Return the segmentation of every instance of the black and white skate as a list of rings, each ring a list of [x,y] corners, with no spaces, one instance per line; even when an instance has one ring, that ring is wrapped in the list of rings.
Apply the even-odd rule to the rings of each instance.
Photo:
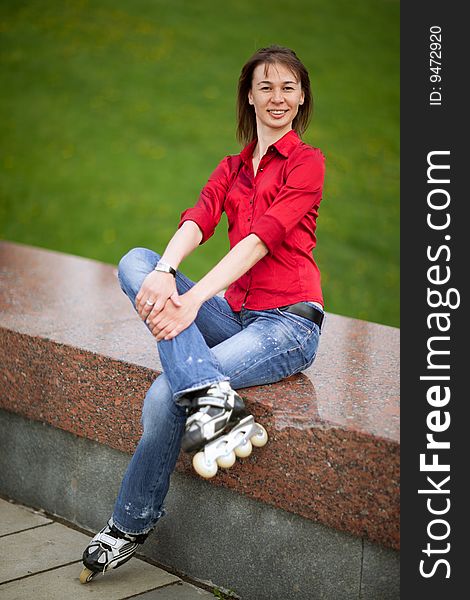
[[[196,450],[201,450],[194,455],[192,462],[195,471],[204,478],[212,478],[217,472],[219,466],[226,469],[234,465],[237,457],[243,458],[250,455],[253,447],[262,447],[267,443],[268,437],[264,428],[254,421],[254,417],[246,412],[243,400],[230,386],[229,382],[220,382],[201,392],[195,394],[185,400],[192,411],[186,423],[186,429],[182,442],[183,449],[188,452]]]
[[[117,568],[126,562],[134,555],[138,548],[145,540],[148,534],[140,535],[131,535],[120,532],[110,521],[99,533],[97,533],[93,538],[83,553],[83,561],[84,567],[80,575],[80,579],[81,583],[88,583],[99,573],[103,573],[107,570]]]
[[[242,417],[246,415],[244,403],[242,399],[231,387],[228,381],[223,381],[212,385],[208,388],[193,395],[190,401],[190,415],[187,420],[185,431],[182,440],[182,447],[184,451],[191,452],[201,449],[210,441],[221,435],[225,430],[239,422]]]

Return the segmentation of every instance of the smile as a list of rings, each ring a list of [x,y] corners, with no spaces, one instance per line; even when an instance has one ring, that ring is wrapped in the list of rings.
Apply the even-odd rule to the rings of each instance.
[[[283,110],[275,109],[268,109],[268,112],[274,115],[279,116],[285,114],[287,111],[287,109]]]

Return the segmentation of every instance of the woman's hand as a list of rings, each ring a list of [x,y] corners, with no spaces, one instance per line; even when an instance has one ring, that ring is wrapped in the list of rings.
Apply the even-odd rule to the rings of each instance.
[[[180,302],[175,279],[172,274],[158,271],[152,271],[146,276],[136,297],[136,309],[142,320],[146,321],[151,318],[156,318],[170,298],[172,304],[176,306],[180,306]]]
[[[157,340],[171,340],[182,331],[188,327],[195,319],[202,303],[195,299],[191,293],[188,292],[179,297],[179,305],[175,304],[174,301],[168,301],[163,309],[157,315],[151,314],[147,320],[149,328]]]

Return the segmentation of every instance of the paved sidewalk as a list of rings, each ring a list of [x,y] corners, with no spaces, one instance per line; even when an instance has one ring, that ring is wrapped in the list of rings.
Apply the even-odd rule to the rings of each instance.
[[[123,600],[131,597],[140,600],[212,600],[216,597],[211,593],[184,582],[174,575],[141,560],[134,558],[120,568],[98,577],[89,584],[81,585],[78,578],[82,567],[80,556],[90,537],[28,508],[0,499],[0,599],[5,600],[83,600],[87,599],[106,600]]]

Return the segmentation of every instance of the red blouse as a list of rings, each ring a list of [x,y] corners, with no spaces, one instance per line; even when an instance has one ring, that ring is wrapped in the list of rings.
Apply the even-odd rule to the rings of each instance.
[[[316,244],[315,230],[324,179],[325,159],[321,151],[302,142],[292,129],[269,148],[261,160],[255,177],[253,169],[252,158],[256,140],[245,147],[239,155],[225,157],[217,167],[202,190],[197,205],[182,212],[179,227],[187,220],[194,221],[202,231],[204,243],[214,232],[224,210],[228,216],[228,234],[231,248],[252,232],[256,234],[267,246],[269,253],[242,276],[230,285],[225,293],[225,297],[232,309],[237,312],[243,307],[254,310],[274,308],[302,301],[315,301],[323,305],[320,277],[320,272],[311,253]]]

